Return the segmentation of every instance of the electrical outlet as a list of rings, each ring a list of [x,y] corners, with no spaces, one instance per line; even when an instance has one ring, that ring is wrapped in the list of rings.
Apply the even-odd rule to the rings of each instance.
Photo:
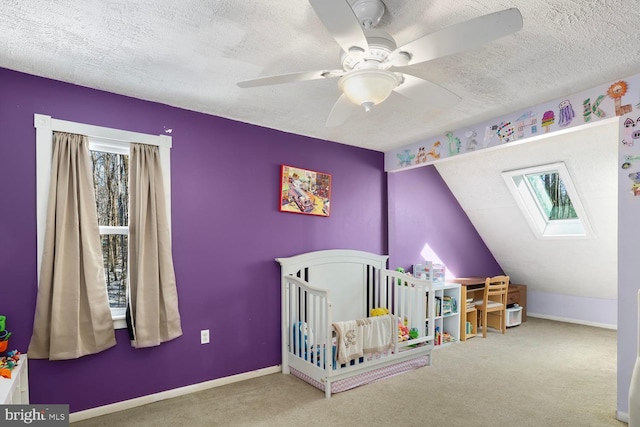
[[[207,330],[201,330],[201,344],[208,344],[210,341],[210,333],[209,329],[205,329]]]

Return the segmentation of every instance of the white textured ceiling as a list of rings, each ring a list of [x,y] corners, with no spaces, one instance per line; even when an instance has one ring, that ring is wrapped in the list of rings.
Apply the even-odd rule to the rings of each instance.
[[[511,276],[512,282],[528,284],[529,290],[590,298],[617,299],[617,239],[618,121],[614,119],[580,127],[568,133],[559,134],[520,144],[510,144],[455,157],[437,163],[436,167],[487,246],[506,273]],[[593,231],[593,237],[588,239],[537,240],[500,173],[504,171],[559,162],[564,162],[574,183]]]
[[[248,89],[237,88],[236,82],[268,75],[311,70],[340,68],[339,48],[306,0],[178,0],[3,0],[0,7],[0,67],[16,70],[289,132],[381,151],[385,151],[638,73],[640,69],[640,2],[627,0],[385,0],[386,13],[378,27],[390,33],[400,45],[447,26],[515,6],[523,14],[524,28],[519,32],[473,50],[409,67],[413,75],[432,81],[463,97],[461,103],[445,111],[423,111],[410,101],[395,94],[368,114],[359,109],[339,128],[325,128],[325,121],[339,94],[336,78]]]

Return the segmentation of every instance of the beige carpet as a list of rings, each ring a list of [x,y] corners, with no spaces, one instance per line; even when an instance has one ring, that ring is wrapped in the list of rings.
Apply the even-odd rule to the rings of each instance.
[[[616,331],[533,318],[528,318],[527,322],[507,330],[506,336],[490,329],[487,338],[479,337],[435,349],[433,365],[325,398],[324,393],[290,375],[274,374],[75,423],[73,427],[108,426],[156,427],[173,426],[428,426],[511,426],[524,427],[573,426],[580,427],[627,426],[615,419],[616,407]]]

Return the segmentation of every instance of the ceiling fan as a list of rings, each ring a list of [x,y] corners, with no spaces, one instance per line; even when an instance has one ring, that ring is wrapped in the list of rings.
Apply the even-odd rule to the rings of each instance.
[[[397,69],[464,51],[518,31],[523,27],[522,17],[518,9],[512,8],[486,15],[453,25],[419,38],[402,46],[398,47],[392,37],[385,32],[374,28],[380,21],[384,13],[384,3],[380,0],[308,0],[316,14],[342,49],[342,69],[309,71],[277,75],[248,80],[237,83],[238,87],[245,88],[320,79],[339,78],[338,85],[343,93],[333,107],[326,122],[327,128],[342,125],[357,105],[361,106],[367,111],[387,98],[392,91],[430,107],[447,108],[456,104],[461,99],[457,95],[436,84]]]

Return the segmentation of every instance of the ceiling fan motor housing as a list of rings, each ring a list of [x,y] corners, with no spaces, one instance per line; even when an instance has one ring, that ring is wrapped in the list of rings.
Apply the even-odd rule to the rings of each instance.
[[[342,52],[341,60],[344,71],[349,71],[360,68],[362,64],[373,61],[382,64],[390,53],[396,49],[396,44],[393,38],[386,32],[379,30],[367,30],[366,37],[369,47],[368,52],[360,52],[354,51],[346,52]]]

